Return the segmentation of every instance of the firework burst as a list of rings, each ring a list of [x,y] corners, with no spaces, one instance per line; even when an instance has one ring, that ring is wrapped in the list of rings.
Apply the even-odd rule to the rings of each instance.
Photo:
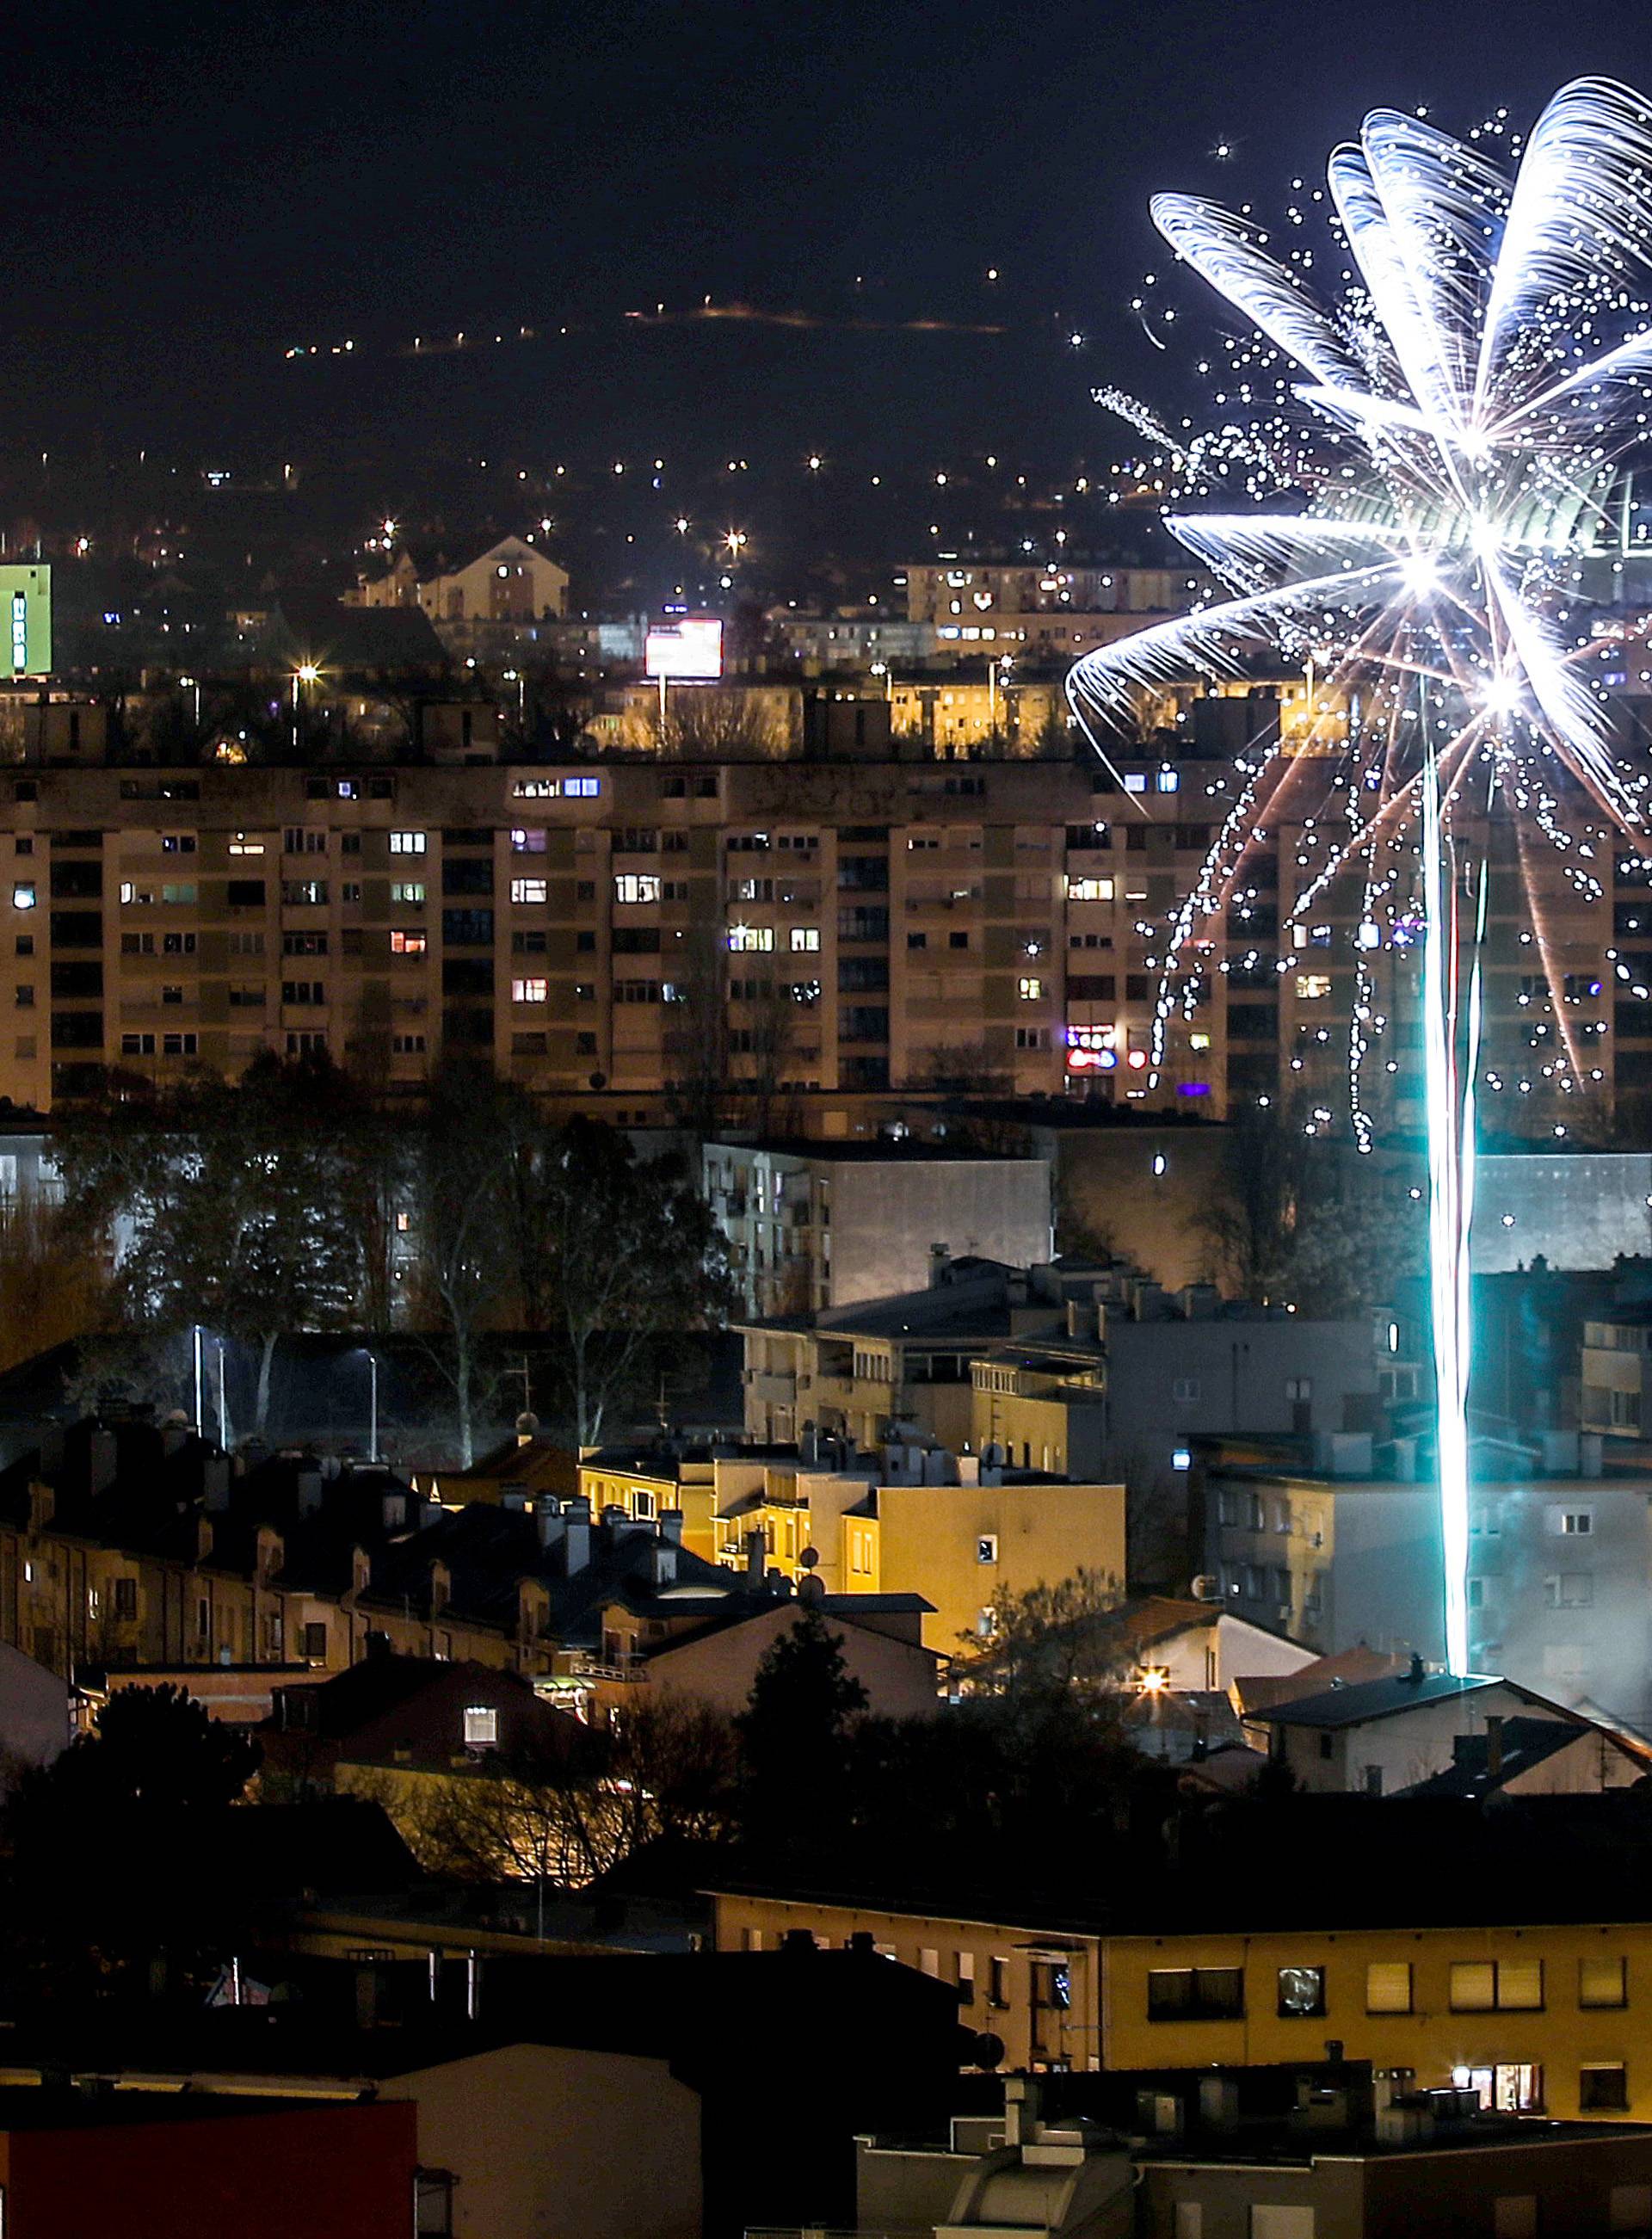
[[[1180,194],[1155,197],[1153,220],[1172,249],[1243,314],[1250,332],[1229,342],[1219,375],[1223,424],[1174,439],[1178,481],[1213,509],[1169,513],[1168,526],[1228,591],[1218,602],[1088,654],[1068,678],[1071,708],[1105,761],[1111,734],[1138,722],[1144,698],[1196,681],[1240,680],[1261,654],[1319,674],[1306,729],[1253,751],[1199,878],[1166,938],[1149,1083],[1160,1079],[1167,1037],[1208,988],[1212,922],[1244,894],[1247,868],[1288,824],[1299,832],[1292,933],[1332,888],[1354,894],[1348,1101],[1360,1147],[1372,1140],[1362,1075],[1387,1026],[1373,975],[1380,952],[1418,948],[1430,1185],[1430,1257],[1448,1664],[1467,1670],[1469,1241],[1491,829],[1509,832],[1544,971],[1554,976],[1532,850],[1554,847],[1576,891],[1598,893],[1596,847],[1649,852],[1645,769],[1626,757],[1600,662],[1604,643],[1621,659],[1622,569],[1637,546],[1628,460],[1648,434],[1652,360],[1652,108],[1626,87],[1588,78],[1556,95],[1518,155],[1501,122],[1458,142],[1417,116],[1378,110],[1330,159],[1320,204],[1330,234],[1316,249],[1293,208],[1277,252],[1259,219]],[[1567,1093],[1599,1076],[1553,989],[1560,1036],[1546,1076]]]

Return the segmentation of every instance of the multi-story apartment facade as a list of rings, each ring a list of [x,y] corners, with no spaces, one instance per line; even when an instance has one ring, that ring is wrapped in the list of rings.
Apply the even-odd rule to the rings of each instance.
[[[1514,1450],[1477,1450],[1470,1496],[1470,1658],[1472,1670],[1501,1672],[1556,1702],[1641,1731],[1651,1708],[1652,1631],[1648,1623],[1648,1581],[1652,1573],[1652,1481],[1643,1475],[1602,1475],[1598,1438],[1551,1432],[1542,1466],[1513,1474]],[[1393,1475],[1374,1475],[1370,1439],[1334,1435],[1326,1441],[1328,1468],[1310,1473],[1213,1450],[1204,1487],[1207,1576],[1226,1606],[1331,1654],[1358,1644],[1440,1658],[1443,1592],[1438,1541],[1438,1496],[1410,1440],[1395,1442]]]
[[[1341,2057],[1410,2070],[1420,2084],[1474,2088],[1487,2105],[1527,2113],[1652,2115],[1652,2076],[1635,2017],[1652,1959],[1652,1931],[1639,1909],[1597,1903],[1582,1881],[1570,1898],[1531,1891],[1529,1910],[1480,1889],[1452,1908],[1420,1875],[1417,1889],[1390,1893],[1386,1911],[1332,1876],[1284,1923],[1279,1899],[1245,1905],[1213,1867],[1203,1897],[1179,1908],[1157,1892],[1105,1905],[1113,1927],[1098,1930],[1091,1909],[971,1912],[743,1891],[715,1897],[717,1950],[775,1950],[784,1934],[808,1931],[829,1950],[864,1935],[883,1953],[957,1987],[965,2020],[987,2027],[1005,2043],[1006,2066],[1138,2070],[1290,2063],[1336,2039]]]
[[[261,1051],[325,1050],[394,1090],[415,1090],[443,1053],[487,1059],[552,1104],[645,1123],[693,1105],[818,1135],[849,1135],[926,1094],[1085,1094],[1205,1114],[1298,1086],[1330,1114],[1347,1110],[1347,1030],[1356,1007],[1369,1010],[1365,1096],[1379,1124],[1415,1122],[1421,1083],[1411,950],[1380,951],[1356,985],[1351,922],[1290,926],[1299,835],[1284,816],[1201,940],[1199,1004],[1170,1013],[1153,1061],[1166,925],[1193,886],[1239,777],[1231,762],[1171,749],[1120,760],[774,763],[611,760],[563,766],[32,767],[0,781],[0,910],[12,973],[0,983],[0,1094],[39,1109],[94,1087],[105,1068],[158,1079],[198,1065],[233,1074]],[[1494,880],[1485,1051],[1510,1120],[1543,1128],[1561,1105],[1549,1049],[1570,1048],[1602,1098],[1652,1076],[1652,1007],[1612,977],[1652,901],[1627,859],[1596,894],[1568,882],[1558,855],[1553,867]],[[1536,960],[1536,920],[1558,993],[1552,1003]]]

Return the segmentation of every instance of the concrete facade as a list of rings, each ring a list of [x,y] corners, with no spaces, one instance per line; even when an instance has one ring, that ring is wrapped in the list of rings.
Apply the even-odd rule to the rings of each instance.
[[[418,2108],[420,2153],[426,2163],[454,2171],[453,2239],[698,2239],[702,2222],[700,2096],[673,2075],[666,2059],[522,2043],[395,2076],[382,2087],[385,2098],[413,2101]]]
[[[726,1237],[749,1313],[818,1311],[912,1292],[926,1286],[937,1257],[988,1259],[1017,1267],[1045,1262],[1052,1254],[1051,1167],[1044,1158],[960,1157],[896,1146],[839,1156],[802,1146],[764,1146],[713,1142],[702,1153],[704,1190]]]
[[[1555,1702],[1644,1731],[1652,1726],[1652,1479],[1559,1476],[1470,1485],[1470,1657],[1472,1670],[1503,1673]],[[1443,1591],[1436,1492],[1430,1483],[1212,1472],[1206,1484],[1207,1570],[1230,1609],[1280,1625],[1324,1654],[1363,1644],[1383,1651],[1417,1651],[1431,1664],[1443,1660]]]

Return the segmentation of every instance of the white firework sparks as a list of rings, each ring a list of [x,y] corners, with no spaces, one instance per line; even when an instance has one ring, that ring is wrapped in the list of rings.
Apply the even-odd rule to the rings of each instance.
[[[1425,1080],[1431,1188],[1430,1244],[1447,1661],[1467,1670],[1467,1368],[1470,1346],[1468,1268],[1489,814],[1512,824],[1523,867],[1532,835],[1563,852],[1576,844],[1554,815],[1561,794],[1580,797],[1602,840],[1649,852],[1643,773],[1619,756],[1589,612],[1612,601],[1611,572],[1630,548],[1626,455],[1647,439],[1652,361],[1652,108],[1629,88],[1585,78],[1549,102],[1512,170],[1496,160],[1501,123],[1458,142],[1418,117],[1378,110],[1327,166],[1334,238],[1318,258],[1304,244],[1277,256],[1261,222],[1189,196],[1156,196],[1153,219],[1173,250],[1240,310],[1258,336],[1230,347],[1218,404],[1250,418],[1177,446],[1184,483],[1269,506],[1167,515],[1169,527],[1231,595],[1090,654],[1070,673],[1069,701],[1098,752],[1155,688],[1241,677],[1262,652],[1318,665],[1330,706],[1350,711],[1345,741],[1310,711],[1307,754],[1277,741],[1246,767],[1244,787],[1169,937],[1149,1080],[1159,1079],[1166,1033],[1212,945],[1203,936],[1289,807],[1304,834],[1296,919],[1339,876],[1362,880],[1350,1065],[1350,1106],[1362,1149],[1371,1135],[1360,1098],[1361,1065],[1377,1032],[1367,951],[1410,942],[1422,913]],[[1582,1086],[1591,1070],[1562,1014],[1557,1086]],[[1308,276],[1343,262],[1341,296],[1321,296]],[[1600,890],[1582,860],[1568,876]]]

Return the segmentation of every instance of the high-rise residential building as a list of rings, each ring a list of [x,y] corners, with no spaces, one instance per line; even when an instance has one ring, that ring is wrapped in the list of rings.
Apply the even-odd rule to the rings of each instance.
[[[1350,1024],[1362,1023],[1361,1096],[1379,1126],[1415,1123],[1422,1084],[1412,948],[1357,949],[1358,894],[1333,891],[1293,922],[1301,849],[1288,814],[1277,820],[1181,951],[1193,968],[1163,991],[1168,931],[1244,781],[1211,723],[1164,731],[1163,751],[1068,760],[739,761],[614,757],[575,763],[148,767],[17,766],[0,781],[0,905],[10,1031],[0,1030],[0,1093],[36,1108],[91,1090],[108,1069],[149,1078],[321,1049],[393,1089],[415,1090],[443,1053],[487,1059],[562,1110],[585,1106],[634,1125],[670,1116],[848,1138],[926,1098],[1096,1096],[1141,1107],[1208,1113],[1298,1088],[1332,1120],[1347,1114]],[[1652,1078],[1652,1017],[1632,943],[1652,909],[1639,859],[1600,865],[1594,881],[1571,881],[1561,859],[1493,882],[1483,1103],[1539,1133],[1564,1122],[1559,1054],[1604,1098]]]

